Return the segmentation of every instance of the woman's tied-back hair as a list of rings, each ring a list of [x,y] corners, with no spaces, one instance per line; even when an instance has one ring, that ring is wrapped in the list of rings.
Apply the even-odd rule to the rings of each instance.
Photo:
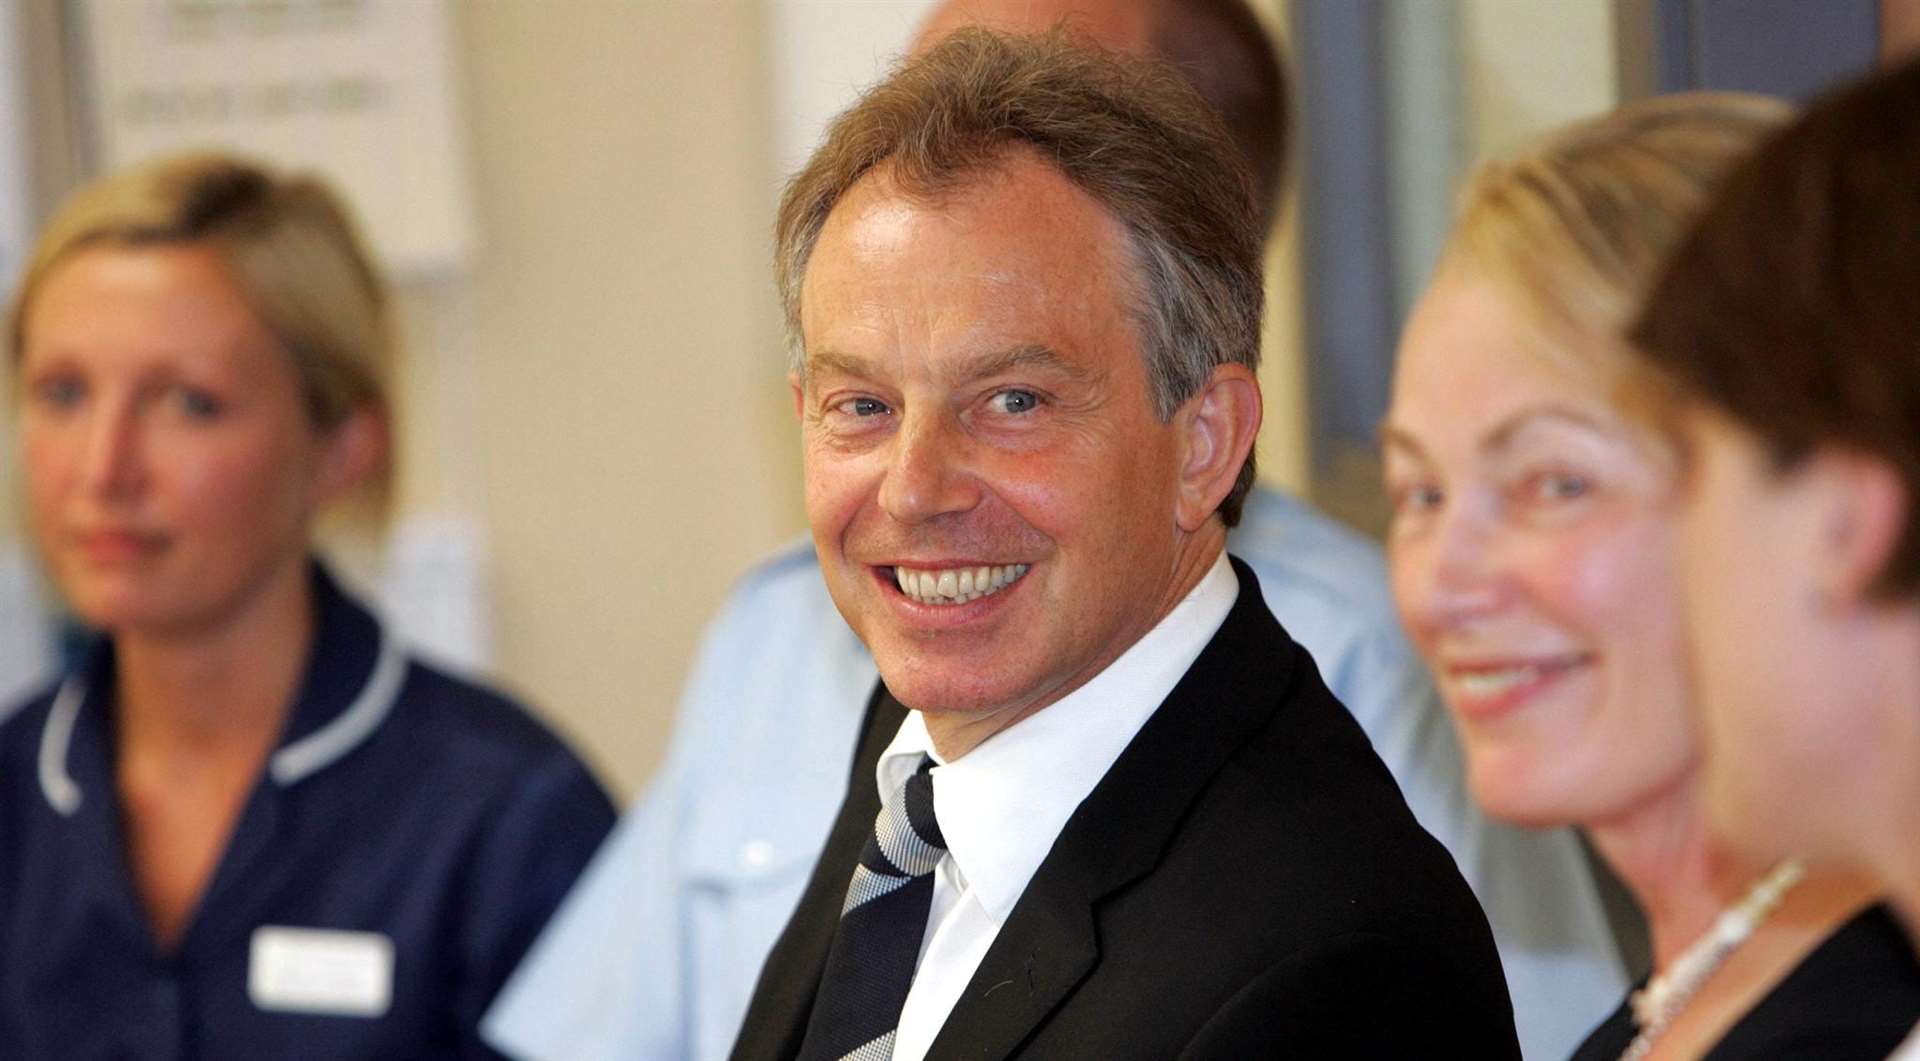
[[[805,354],[800,324],[801,294],[808,259],[834,205],[866,174],[882,165],[901,193],[932,200],[964,189],[970,180],[1002,163],[1011,149],[1032,150],[1094,199],[1127,230],[1138,274],[1131,300],[1156,413],[1165,421],[1206,383],[1217,365],[1236,362],[1257,370],[1263,305],[1260,232],[1248,177],[1218,118],[1184,79],[1160,63],[1119,57],[1079,44],[1063,30],[1040,36],[1009,36],[971,28],[956,31],[926,53],[904,62],[832,123],[825,141],[787,186],[777,222],[776,276],[784,308],[792,369],[804,374]],[[1219,515],[1234,526],[1254,472],[1251,453]]]
[[[1705,207],[1722,177],[1792,113],[1785,103],[1763,96],[1723,92],[1696,92],[1648,98],[1547,134],[1506,157],[1480,165],[1463,187],[1457,220],[1442,257],[1442,268],[1458,266],[1493,284],[1541,338],[1540,348],[1550,356],[1574,358],[1579,369],[1612,380],[1628,365],[1624,331],[1667,256]]]
[[[373,407],[385,414],[393,343],[388,291],[341,201],[320,180],[304,175],[281,176],[251,162],[220,154],[192,154],[145,163],[108,175],[73,194],[41,233],[14,298],[8,322],[9,357],[17,369],[36,294],[51,272],[75,253],[88,248],[192,244],[216,251],[233,284],[294,364],[312,423],[323,431],[337,426],[356,408]],[[384,465],[375,479],[382,486],[389,473]]]

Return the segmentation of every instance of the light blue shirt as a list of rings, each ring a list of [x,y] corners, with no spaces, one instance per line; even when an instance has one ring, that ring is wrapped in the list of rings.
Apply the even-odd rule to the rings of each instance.
[[[828,597],[809,543],[791,545],[749,572],[709,628],[685,692],[667,761],[644,799],[619,825],[488,1015],[482,1031],[499,1050],[530,1061],[725,1058],[752,995],[759,968],[797,902],[845,793],[857,729],[878,672]],[[1253,568],[1271,611],[1316,660],[1328,684],[1361,723],[1422,824],[1450,850],[1487,911],[1505,968],[1526,1056],[1563,1058],[1617,1005],[1628,984],[1592,879],[1570,831],[1523,831],[1487,820],[1468,797],[1459,747],[1432,685],[1397,626],[1379,552],[1372,542],[1281,493],[1256,489],[1228,548]]]

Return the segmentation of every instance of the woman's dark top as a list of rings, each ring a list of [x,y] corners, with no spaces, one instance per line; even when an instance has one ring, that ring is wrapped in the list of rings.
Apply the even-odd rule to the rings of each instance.
[[[1888,907],[1878,904],[1853,917],[1811,953],[1768,993],[1705,1055],[1706,1061],[1801,1058],[1829,1061],[1884,1061],[1920,1021],[1920,968],[1909,940]],[[1638,1031],[1625,1002],[1590,1035],[1573,1056],[1573,1061],[1614,1061],[1627,1049]]]
[[[58,685],[0,723],[0,1059],[491,1058],[477,1031],[485,1009],[611,826],[614,809],[579,759],[520,707],[502,696],[409,659],[374,619],[315,567],[317,634],[284,734],[238,818],[225,852],[177,945],[157,947],[128,870],[114,773],[113,653],[104,640]]]

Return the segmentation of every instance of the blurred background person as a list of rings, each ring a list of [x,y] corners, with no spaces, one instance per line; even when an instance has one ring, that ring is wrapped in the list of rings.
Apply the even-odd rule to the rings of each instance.
[[[1738,170],[1665,271],[1631,335],[1659,375],[1669,424],[1678,426],[1687,468],[1680,551],[1695,682],[1706,742],[1705,801],[1716,826],[1751,859],[1795,856],[1867,869],[1887,885],[1910,933],[1920,941],[1920,522],[1920,201],[1920,63],[1910,63],[1824,98]],[[1850,1005],[1865,1005],[1867,985],[1856,985]],[[1899,1056],[1920,1058],[1920,1035]]]
[[[810,539],[792,544],[748,572],[709,629],[681,701],[669,758],[643,802],[627,816],[487,1019],[490,1040],[510,1054],[553,1061],[577,1057],[713,1058],[726,1056],[744,1014],[760,966],[795,905],[841,801],[862,711],[877,678],[875,665],[827,596]],[[1464,783],[1460,751],[1424,670],[1397,627],[1378,549],[1371,542],[1287,494],[1262,485],[1252,492],[1228,548],[1253,566],[1270,609],[1313,656],[1332,689],[1360,721],[1424,827],[1447,846],[1484,907],[1501,951],[1523,1047],[1531,1056],[1564,1056],[1603,1015],[1627,984],[1592,878],[1571,832],[1520,830],[1491,821],[1474,806]],[[962,25],[1038,33],[1064,21],[1071,31],[1110,49],[1165,58],[1190,79],[1222,116],[1250,166],[1271,232],[1285,181],[1289,123],[1285,75],[1273,42],[1242,0],[955,0],[936,6],[921,29],[917,49]]]
[[[71,671],[0,725],[0,1023],[0,1057],[489,1057],[476,1035],[481,1013],[613,821],[608,798],[580,761],[514,702],[410,660],[376,617],[344,593],[312,552],[312,527],[320,512],[388,478],[389,296],[338,201],[323,185],[218,155],[163,160],[104,178],[76,193],[44,229],[18,291],[7,335],[32,529],[46,569],[74,615],[100,634]]]
[[[1917,971],[1874,887],[1858,877],[1803,871],[1796,861],[1730,856],[1710,836],[1696,786],[1701,754],[1686,689],[1673,549],[1676,533],[1673,453],[1613,400],[1632,359],[1622,333],[1658,266],[1725,171],[1787,117],[1783,103],[1735,94],[1685,94],[1640,102],[1556,133],[1475,173],[1435,279],[1406,328],[1384,440],[1394,517],[1388,550],[1399,609],[1461,728],[1474,795],[1491,814],[1526,826],[1581,824],[1645,909],[1651,930],[1654,976],[1578,1050],[1575,1057],[1884,1057],[1920,1012]]]

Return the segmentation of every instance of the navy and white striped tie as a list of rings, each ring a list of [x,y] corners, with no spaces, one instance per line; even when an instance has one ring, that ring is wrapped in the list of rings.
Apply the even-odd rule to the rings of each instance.
[[[931,904],[934,868],[945,853],[945,843],[934,815],[932,760],[924,755],[918,767],[883,805],[853,874],[799,1057],[800,1061],[889,1061],[898,1021],[911,984]]]

